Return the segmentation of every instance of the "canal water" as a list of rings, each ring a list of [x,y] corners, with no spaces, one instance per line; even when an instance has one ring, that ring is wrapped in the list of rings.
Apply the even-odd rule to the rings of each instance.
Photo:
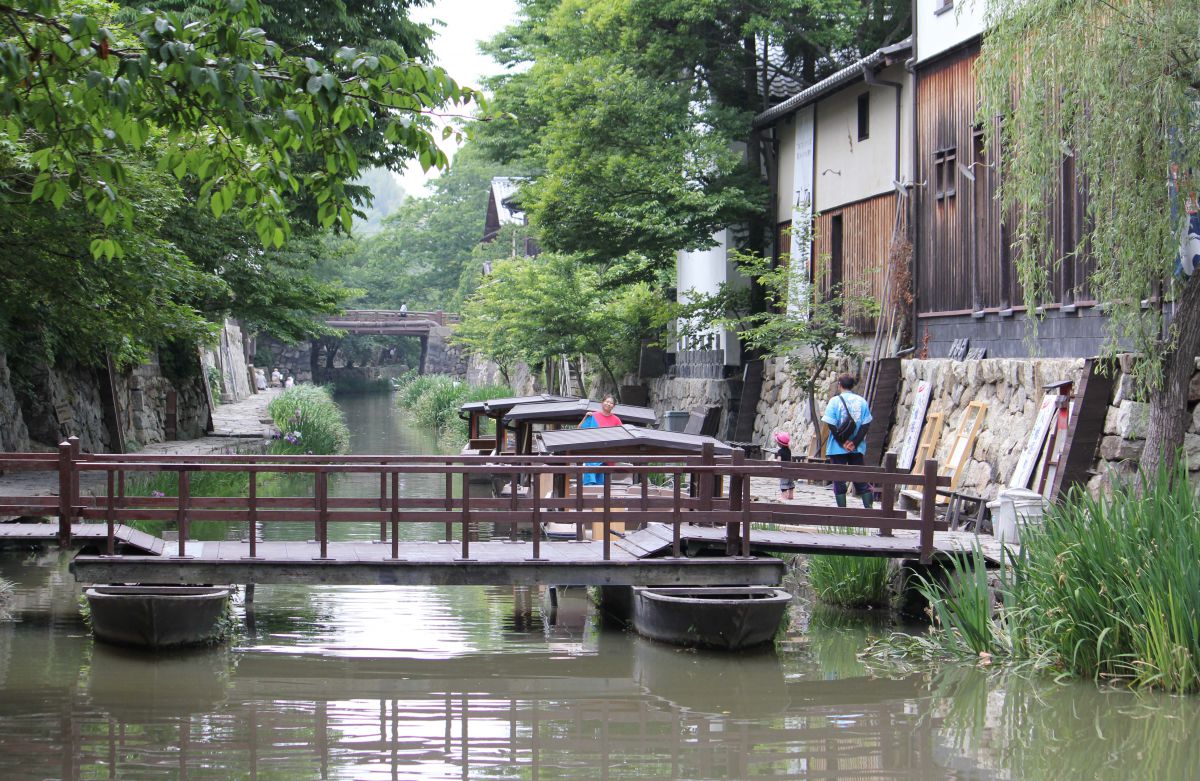
[[[1199,700],[1100,689],[1094,685],[959,666],[876,675],[856,656],[870,636],[894,630],[876,619],[795,605],[791,628],[773,650],[743,655],[707,654],[654,644],[601,625],[583,594],[567,590],[553,607],[541,592],[523,588],[258,587],[253,606],[237,605],[242,631],[223,648],[153,656],[95,644],[78,615],[78,592],[57,552],[3,555],[0,576],[18,584],[9,620],[0,622],[0,779],[1043,779],[1186,779],[1200,777]],[[356,453],[432,452],[439,446],[432,436],[411,426],[385,395],[344,399]],[[377,530],[366,526],[345,533],[370,538]],[[415,480],[406,491],[441,490]],[[268,539],[288,530],[266,528]]]

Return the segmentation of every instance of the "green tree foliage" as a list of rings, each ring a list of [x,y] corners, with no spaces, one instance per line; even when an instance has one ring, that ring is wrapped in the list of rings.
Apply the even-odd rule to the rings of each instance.
[[[819,279],[813,284],[798,285],[795,276],[787,264],[776,264],[754,253],[734,252],[732,256],[743,274],[756,282],[762,291],[766,306],[763,311],[748,311],[748,298],[744,288],[723,286],[717,295],[695,297],[692,303],[677,309],[682,323],[701,329],[717,324],[733,328],[744,344],[765,358],[783,358],[797,385],[807,396],[810,420],[819,420],[816,401],[820,381],[835,360],[860,357],[862,352],[846,322],[850,318],[876,316],[879,310],[879,302],[862,291],[843,285],[831,285]],[[792,240],[809,240],[796,235]]]
[[[5,260],[6,297],[0,308],[0,337],[7,343],[39,332],[49,354],[61,349],[91,361],[106,351],[136,361],[149,345],[205,334],[204,314],[215,319],[228,311],[289,338],[313,331],[308,312],[332,309],[346,292],[311,277],[311,232],[293,237],[292,226],[308,218],[323,227],[350,228],[360,160],[416,161],[427,168],[444,164],[429,114],[445,104],[469,104],[477,95],[455,84],[443,71],[410,59],[398,46],[424,52],[422,28],[395,17],[391,22],[412,32],[385,47],[391,55],[353,48],[375,35],[365,27],[355,36],[329,27],[319,39],[315,18],[301,40],[273,41],[260,26],[267,17],[279,25],[284,7],[263,8],[254,0],[216,3],[189,11],[122,10],[102,0],[23,0],[0,5],[0,239],[12,252]],[[406,3],[388,13],[400,18]],[[207,216],[189,210],[200,204]]]
[[[629,275],[648,278],[654,269],[669,266],[677,250],[710,247],[715,229],[756,219],[768,198],[760,176],[761,149],[750,133],[750,117],[768,106],[771,98],[809,83],[907,28],[907,3],[789,0],[749,3],[732,0],[527,0],[520,21],[491,42],[489,51],[514,70],[493,82],[497,109],[503,115],[480,132],[490,154],[503,161],[523,161],[539,173],[523,192],[523,202],[545,247],[602,263],[634,258]],[[752,140],[746,153],[735,145]]]
[[[659,332],[670,312],[647,284],[635,284],[613,289],[602,286],[599,271],[568,256],[544,254],[534,258],[515,258],[498,262],[493,271],[466,304],[463,321],[453,338],[469,351],[498,363],[505,375],[517,360],[536,367],[559,355],[589,355],[599,364],[607,382],[616,389],[620,375],[635,368],[641,340]]]
[[[1197,189],[1189,172],[1200,169],[1200,39],[1195,31],[1200,5],[1197,0],[1170,3],[1087,0],[1067,5],[1049,0],[996,0],[990,3],[991,30],[985,38],[979,67],[982,101],[980,112],[992,149],[1001,151],[1001,199],[1018,214],[1018,268],[1029,312],[1052,299],[1050,280],[1059,267],[1061,253],[1052,243],[1046,204],[1054,202],[1066,155],[1073,156],[1079,180],[1068,184],[1087,194],[1088,214],[1077,250],[1089,252],[1096,265],[1089,289],[1107,307],[1111,351],[1132,346],[1139,354],[1133,371],[1150,401],[1150,418],[1142,467],[1153,474],[1162,458],[1172,459],[1186,431],[1188,385],[1200,347],[1200,282],[1173,277],[1182,219],[1174,217],[1166,180],[1173,164],[1184,173],[1184,192]],[[1158,304],[1146,307],[1141,302],[1158,297]]]
[[[484,260],[511,256],[514,237],[510,229],[490,244],[481,245],[492,178],[509,170],[486,160],[470,142],[456,153],[453,164],[443,175],[431,181],[429,196],[408,199],[387,219],[380,233],[354,242],[348,249],[340,271],[347,283],[366,291],[357,304],[363,307],[396,308],[403,302],[413,309],[457,309],[476,282]]]

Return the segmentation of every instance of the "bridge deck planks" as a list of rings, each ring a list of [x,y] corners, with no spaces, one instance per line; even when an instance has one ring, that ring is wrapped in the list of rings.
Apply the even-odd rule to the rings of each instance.
[[[782,561],[767,557],[744,560],[724,557],[693,559],[640,558],[613,545],[610,560],[604,560],[602,542],[542,542],[541,560],[533,561],[531,542],[471,542],[469,560],[461,560],[461,542],[401,542],[399,561],[390,560],[391,545],[372,542],[329,542],[328,559],[320,560],[320,546],[315,542],[260,543],[257,547],[258,559],[249,559],[249,544],[241,541],[187,543],[187,557],[179,558],[170,542],[162,556],[78,556],[71,565],[79,582],[213,583],[218,582],[377,584],[411,585],[564,584],[588,585],[721,584],[768,585],[780,582],[784,569]]]
[[[871,534],[850,534],[811,530],[774,530],[752,529],[750,549],[752,553],[789,553],[857,555],[896,558],[919,558],[919,532],[908,530],[896,530],[893,537],[882,537]],[[999,564],[1003,557],[1002,544],[989,535],[977,535],[967,532],[934,532],[935,556],[946,557],[970,552],[976,544],[990,564]],[[650,556],[671,551],[672,531],[670,526],[650,525],[646,529],[629,534],[613,547],[643,556]],[[681,529],[681,544],[693,543],[723,549],[726,538],[725,528],[684,525]],[[1015,552],[1016,546],[1008,545],[1009,550]]]
[[[56,542],[58,538],[58,523],[2,523],[0,527],[0,544],[9,543],[42,542],[49,543]],[[124,525],[117,525],[114,530],[117,543],[137,548],[146,553],[156,555],[163,553],[166,543],[161,538]],[[72,543],[77,546],[84,545],[104,544],[107,539],[107,528],[104,523],[71,524]]]

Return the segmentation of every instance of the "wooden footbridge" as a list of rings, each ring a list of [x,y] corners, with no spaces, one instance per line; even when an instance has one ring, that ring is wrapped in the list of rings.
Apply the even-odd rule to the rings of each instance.
[[[778,583],[784,563],[760,553],[785,550],[930,560],[961,551],[960,541],[934,538],[945,526],[934,515],[936,489],[947,482],[932,459],[924,464],[922,514],[915,518],[894,507],[897,490],[915,477],[895,469],[891,454],[880,468],[750,461],[740,452],[715,458],[710,444],[700,456],[622,456],[622,465],[586,465],[579,456],[202,456],[82,454],[73,440],[61,444],[57,454],[0,454],[2,470],[53,470],[58,474],[59,496],[0,496],[0,516],[57,516],[57,523],[41,523],[41,537],[69,547],[87,537],[85,550],[72,564],[80,582],[426,584],[732,585]],[[802,506],[752,500],[750,477],[869,481],[881,487],[881,501],[875,509]],[[193,475],[209,472],[246,474],[245,496],[199,497],[190,490]],[[163,472],[177,475],[178,496],[137,495],[130,476]],[[329,483],[334,475],[356,475],[379,488],[374,496],[332,496]],[[313,533],[304,543],[259,540],[263,523],[297,524]],[[130,521],[169,521],[177,531],[177,540],[160,545],[152,535],[135,539]],[[511,484],[508,497],[474,496],[471,475],[500,475]],[[368,524],[378,532],[373,541],[340,542],[330,529],[347,523]],[[222,522],[233,527],[226,541],[193,540],[192,522]],[[441,542],[403,542],[402,524],[437,524]],[[410,496],[401,488],[411,475],[432,476],[441,489],[432,496]],[[637,483],[577,487],[584,472],[635,476]],[[294,496],[264,496],[259,486],[268,475],[287,475]],[[547,541],[542,529],[549,521],[576,527],[573,541]],[[0,524],[0,539],[35,540],[28,524]],[[510,529],[508,540],[479,541],[480,528]],[[80,477],[90,477],[105,488],[99,496],[83,496]],[[768,531],[768,527],[806,528],[810,531]],[[618,529],[644,527],[621,536]],[[670,489],[651,486],[666,479]]]
[[[397,310],[347,310],[326,320],[326,325],[353,334],[388,335],[406,335],[427,336],[433,328],[458,323],[459,315],[442,311],[417,311],[401,312]]]

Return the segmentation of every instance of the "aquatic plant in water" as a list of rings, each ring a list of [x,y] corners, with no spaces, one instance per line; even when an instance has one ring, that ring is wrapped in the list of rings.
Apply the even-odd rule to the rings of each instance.
[[[1076,489],[1046,512],[1042,526],[1025,528],[1020,553],[998,572],[998,581],[991,584],[980,553],[955,564],[944,582],[925,581],[920,587],[930,601],[935,627],[925,638],[891,637],[867,650],[876,659],[899,656],[1005,658],[1049,666],[1072,675],[1180,693],[1200,691],[1200,578],[1196,578],[1196,562],[1200,553],[1200,501],[1189,482],[1184,459],[1178,465],[1118,487],[1108,496],[1095,497]]]
[[[272,417],[282,433],[279,438],[272,441],[268,451],[274,455],[297,455],[306,454],[329,455],[349,452],[349,431],[342,412],[326,388],[310,385],[299,385],[285,391],[272,400],[268,408]]]
[[[826,604],[850,608],[877,607],[887,606],[889,599],[889,586],[893,570],[890,560],[878,557],[815,555],[810,557],[808,564],[809,582],[818,599]],[[855,529],[837,529],[837,533],[850,534],[863,532]]]

